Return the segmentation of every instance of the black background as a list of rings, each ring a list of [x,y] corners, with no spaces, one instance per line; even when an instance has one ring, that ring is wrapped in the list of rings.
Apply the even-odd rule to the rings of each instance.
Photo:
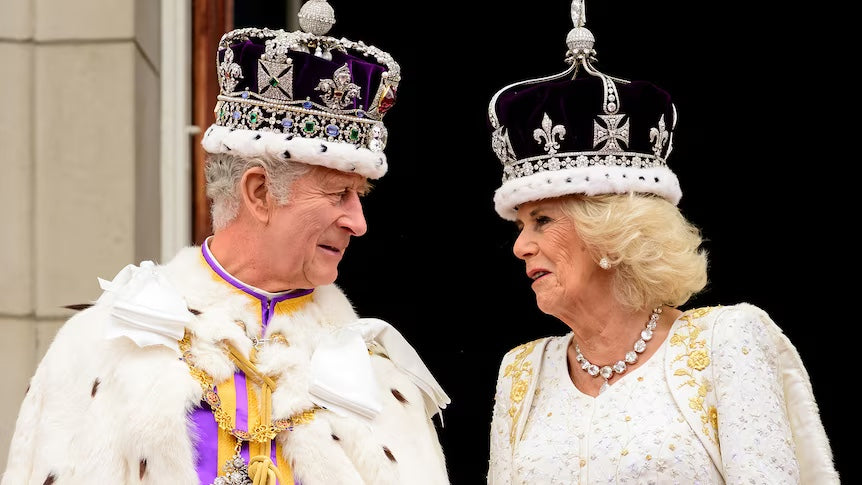
[[[723,2],[587,1],[587,26],[595,36],[599,70],[620,78],[650,80],[671,93],[679,114],[670,163],[684,190],[680,208],[703,232],[710,257],[710,283],[705,291],[684,307],[750,302],[766,310],[794,342],[808,369],[843,483],[856,483],[848,464],[852,431],[858,429],[840,407],[851,399],[857,317],[850,289],[858,286],[850,266],[855,247],[846,230],[857,220],[853,179],[845,180],[842,148],[856,136],[836,119],[843,105],[841,84],[828,68],[828,13],[811,4],[804,10],[769,2],[731,5]],[[369,232],[352,242],[337,279],[362,316],[380,317],[394,324],[416,348],[452,400],[439,430],[453,485],[485,483],[488,455],[488,435],[498,363],[507,350],[528,340],[569,331],[562,323],[538,311],[522,264],[511,254],[515,226],[497,217],[491,200],[501,178],[501,165],[491,150],[486,112],[492,94],[508,83],[564,71],[565,37],[572,26],[569,1],[534,0],[529,2],[350,2],[330,0],[338,20],[328,35],[360,40],[389,52],[403,68],[397,103],[387,115],[389,171],[364,202]],[[236,1],[235,26],[285,27],[285,7],[269,1]]]

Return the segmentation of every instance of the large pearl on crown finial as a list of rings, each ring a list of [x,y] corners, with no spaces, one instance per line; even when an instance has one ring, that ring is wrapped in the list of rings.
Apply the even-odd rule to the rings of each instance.
[[[300,9],[298,13],[299,25],[305,31],[319,36],[327,33],[335,22],[334,9],[328,4],[327,0],[308,0]]]

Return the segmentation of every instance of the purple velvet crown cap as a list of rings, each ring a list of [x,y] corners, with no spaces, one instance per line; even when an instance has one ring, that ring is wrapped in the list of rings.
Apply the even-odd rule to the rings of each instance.
[[[329,60],[311,53],[291,51],[287,53],[293,71],[289,82],[291,86],[285,85],[282,78],[288,74],[270,70],[260,60],[266,61],[265,42],[268,36],[260,38],[248,38],[229,46],[218,53],[218,65],[223,64],[229,47],[235,63],[239,65],[243,77],[237,79],[232,91],[242,95],[244,91],[284,101],[291,100],[309,101],[320,106],[327,106],[325,98],[329,91],[317,88],[322,80],[333,80],[338,69],[346,65],[350,75],[348,82],[356,86],[350,95],[345,94],[338,109],[355,113],[362,111],[368,119],[380,120],[394,101],[394,88],[385,99],[377,99],[375,95],[383,82],[383,74],[387,72],[386,66],[344,51],[332,49]],[[332,89],[347,90],[335,81]],[[222,84],[222,95],[230,95]],[[269,65],[288,65],[270,61]],[[270,39],[277,39],[280,34],[276,32]]]
[[[554,125],[561,125],[566,128],[566,133],[552,138],[558,144],[557,153],[580,153],[598,151],[595,142],[596,123],[604,127],[609,125],[599,117],[603,115],[602,104],[604,87],[601,79],[596,77],[582,77],[573,80],[569,79],[551,81],[505,92],[499,96],[497,104],[497,116],[501,124],[508,127],[507,133],[513,149],[519,158],[541,157],[547,153],[544,148],[545,135],[540,135],[542,141],[537,143],[535,130],[542,128],[542,121],[546,114]],[[644,81],[634,81],[618,86],[619,102],[625,115],[609,133],[624,152],[652,154],[653,142],[650,138],[650,128],[657,127],[662,116],[672,124],[674,113],[669,94],[651,83]],[[627,144],[623,139],[622,126],[628,124]]]
[[[516,218],[517,206],[526,202],[572,194],[592,195],[633,192],[655,194],[677,204],[682,196],[678,180],[667,164],[678,114],[669,94],[651,82],[624,80],[601,73],[592,66],[594,55],[592,34],[583,27],[583,0],[574,0],[572,10],[575,27],[568,36],[570,69],[556,75],[515,83],[498,90],[489,104],[489,120],[492,131],[492,148],[503,166],[502,184],[494,193],[495,209],[501,217],[512,221]]]
[[[269,156],[323,166],[347,172],[354,172],[375,179],[384,175],[388,168],[384,150],[389,135],[381,119],[394,103],[400,78],[400,68],[389,54],[364,43],[324,36],[318,33],[250,28],[243,28],[226,33],[222,38],[216,59],[220,93],[214,109],[216,121],[205,134],[201,144],[208,153],[232,153],[243,157]],[[329,6],[322,0],[311,0],[308,4]]]

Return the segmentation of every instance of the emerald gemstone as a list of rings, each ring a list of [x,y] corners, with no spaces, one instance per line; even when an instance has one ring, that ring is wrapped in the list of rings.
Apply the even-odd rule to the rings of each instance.
[[[304,131],[310,133],[315,131],[315,123],[312,121],[306,121],[304,125]]]
[[[279,83],[277,79],[272,77],[269,84],[273,87],[275,87],[279,85]]]
[[[352,141],[358,140],[360,132],[358,129],[354,128],[350,130],[349,137]]]
[[[258,122],[258,116],[257,112],[251,112],[249,115],[249,119],[250,123],[255,124]]]

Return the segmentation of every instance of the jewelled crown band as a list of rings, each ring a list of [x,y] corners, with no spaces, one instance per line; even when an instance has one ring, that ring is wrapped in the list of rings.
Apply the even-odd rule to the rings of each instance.
[[[672,148],[672,133],[678,115],[668,93],[647,81],[630,81],[610,76],[597,70],[591,63],[595,61],[594,36],[585,26],[584,0],[573,0],[571,11],[574,27],[567,36],[568,51],[565,59],[571,66],[559,74],[513,83],[499,90],[491,99],[488,114],[492,132],[492,148],[503,166],[502,184],[494,194],[495,209],[502,218],[515,220],[517,206],[525,202],[577,193],[590,195],[635,192],[656,194],[676,204],[682,196],[678,180],[666,163]],[[582,70],[587,75],[578,77]]]
[[[355,172],[376,180],[387,172],[387,161],[383,151],[389,135],[381,119],[394,103],[400,78],[400,67],[389,54],[365,43],[324,36],[335,21],[332,7],[324,0],[309,0],[299,12],[300,25],[305,31],[287,32],[283,30],[244,28],[225,33],[220,42],[216,63],[220,92],[215,108],[215,121],[205,134],[202,145],[209,153],[232,153],[242,156],[270,156],[324,166],[347,172]]]

